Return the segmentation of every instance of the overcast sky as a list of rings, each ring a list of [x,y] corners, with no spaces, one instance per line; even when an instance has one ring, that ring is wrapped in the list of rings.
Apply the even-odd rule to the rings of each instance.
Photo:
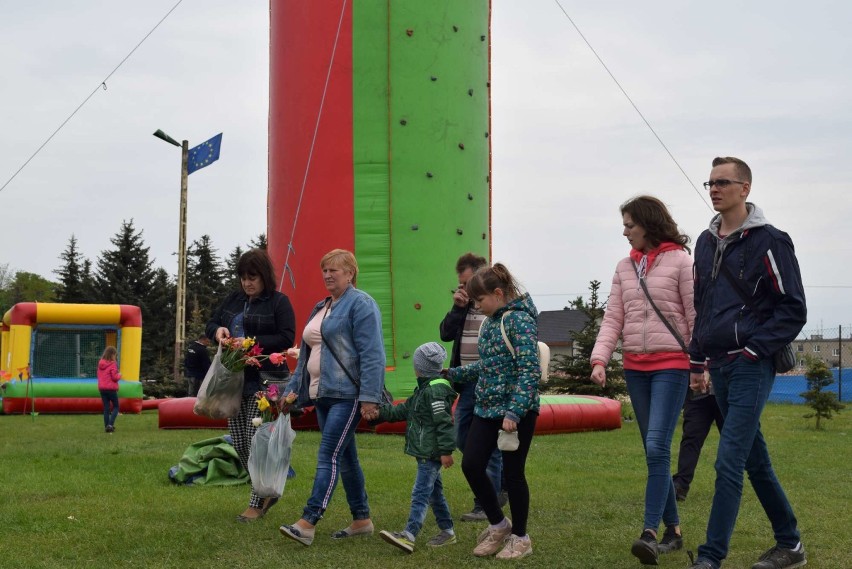
[[[852,172],[852,37],[848,32],[852,5],[838,1],[682,2],[493,0],[492,13],[493,259],[507,264],[529,290],[541,310],[559,309],[587,291],[589,280],[601,280],[606,295],[616,262],[628,252],[617,207],[631,196],[649,192],[664,200],[683,229],[695,239],[713,215],[700,184],[707,179],[714,155],[735,155],[748,161],[755,173],[751,199],[763,208],[770,222],[791,234],[796,245],[809,305],[808,330],[852,325],[852,201],[848,194]],[[125,220],[134,219],[158,265],[175,274],[180,150],[150,136],[158,128],[193,145],[224,131],[221,161],[190,176],[188,240],[208,233],[222,256],[266,229],[269,2],[265,0],[185,0],[0,194],[0,263],[53,278],[70,235],[75,234],[84,255],[94,261]],[[0,0],[0,186],[8,179],[174,5],[177,0],[82,0],[72,3],[55,0]],[[697,190],[674,163],[561,10],[560,3],[677,160]]]

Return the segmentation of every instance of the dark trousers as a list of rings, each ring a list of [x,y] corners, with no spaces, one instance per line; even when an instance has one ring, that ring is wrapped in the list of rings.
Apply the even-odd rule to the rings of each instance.
[[[688,493],[700,456],[703,445],[714,422],[721,433],[724,419],[715,397],[711,394],[694,399],[691,393],[685,403],[683,411],[683,426],[678,459],[678,471],[673,477],[674,486],[684,495]]]
[[[498,434],[502,425],[502,419],[486,419],[475,416],[472,420],[462,461],[462,469],[470,487],[486,514],[490,524],[498,524],[504,517],[493,483],[487,473],[488,464],[493,452],[497,447]],[[518,425],[519,449],[511,452],[502,452],[504,487],[508,494],[513,526],[512,533],[522,537],[526,535],[526,528],[529,511],[529,489],[525,475],[526,459],[531,445],[538,413],[528,412]]]

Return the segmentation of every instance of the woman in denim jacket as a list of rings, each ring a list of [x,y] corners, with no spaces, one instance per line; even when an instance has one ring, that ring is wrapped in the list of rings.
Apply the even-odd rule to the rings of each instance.
[[[308,547],[313,542],[316,525],[328,507],[339,477],[342,481],[353,520],[349,526],[332,534],[337,539],[373,534],[363,472],[359,463],[354,435],[356,427],[362,415],[369,415],[378,408],[384,384],[385,361],[381,315],[374,299],[354,286],[358,270],[357,262],[352,252],[336,249],[325,255],[321,262],[324,283],[330,295],[315,306],[303,331],[297,366],[286,389],[291,394],[297,394],[299,406],[314,405],[322,434],[313,489],[300,519],[292,525],[281,525],[280,533]]]

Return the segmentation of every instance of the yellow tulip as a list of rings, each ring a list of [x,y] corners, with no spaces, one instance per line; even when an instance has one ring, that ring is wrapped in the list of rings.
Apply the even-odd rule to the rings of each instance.
[[[270,405],[266,397],[261,397],[263,398],[259,399],[257,404],[260,411],[264,411],[268,409]]]

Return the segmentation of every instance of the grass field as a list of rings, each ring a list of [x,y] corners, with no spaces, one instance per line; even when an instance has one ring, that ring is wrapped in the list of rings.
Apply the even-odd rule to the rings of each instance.
[[[510,563],[472,557],[471,551],[482,524],[456,523],[460,543],[434,551],[422,545],[409,557],[374,536],[334,542],[328,534],[348,525],[348,509],[340,486],[310,548],[282,538],[277,527],[297,520],[311,487],[318,433],[299,432],[292,460],[298,476],[288,482],[283,498],[264,519],[252,524],[236,524],[233,518],[246,507],[248,487],[186,487],[173,485],[166,475],[190,443],[222,433],[218,431],[165,431],[157,429],[157,413],[148,411],[140,415],[121,415],[114,435],[104,434],[100,415],[0,416],[0,568],[56,568],[149,567],[153,568],[370,567],[385,569],[419,567],[486,567]],[[637,426],[629,422],[619,431],[535,437],[527,466],[532,502],[529,527],[535,554],[515,564],[523,567],[606,568],[636,568],[641,566],[629,553],[630,542],[641,532],[645,468]],[[852,549],[852,412],[840,413],[817,433],[800,405],[768,405],[762,420],[775,467],[796,511],[809,557],[808,568],[849,568]],[[366,434],[357,437],[376,528],[397,531],[405,527],[415,466],[403,453],[401,437]],[[761,552],[773,544],[771,530],[748,484],[726,567],[749,568]],[[719,435],[714,431],[708,440],[688,501],[680,509],[687,548],[694,550],[703,538],[714,478],[712,464]],[[471,496],[458,464],[444,474],[448,500],[455,519],[470,508]],[[661,568],[680,568],[689,565],[685,551],[661,558]],[[431,513],[418,542],[423,543],[437,531]]]

